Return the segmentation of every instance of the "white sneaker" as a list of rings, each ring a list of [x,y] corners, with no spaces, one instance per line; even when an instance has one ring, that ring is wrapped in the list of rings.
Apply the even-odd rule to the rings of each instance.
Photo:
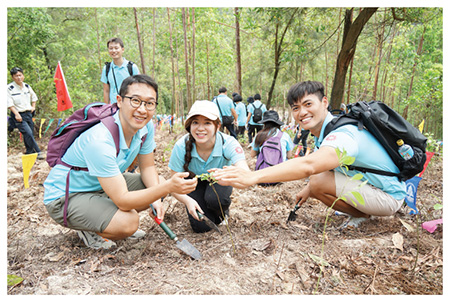
[[[146,234],[146,232],[138,229],[134,234],[128,237],[128,238],[133,239],[138,239],[143,238]]]
[[[369,218],[361,217],[357,217],[349,216],[349,218],[338,228],[343,229],[345,229],[349,227],[358,228],[360,225],[362,223],[369,220]]]
[[[339,211],[335,210],[335,215],[337,216],[341,216],[350,217],[350,215],[346,213]]]
[[[79,237],[82,239],[86,246],[95,249],[101,249],[99,248],[108,249],[117,247],[116,243],[111,240],[104,238],[100,236],[94,232],[86,231],[77,231]]]

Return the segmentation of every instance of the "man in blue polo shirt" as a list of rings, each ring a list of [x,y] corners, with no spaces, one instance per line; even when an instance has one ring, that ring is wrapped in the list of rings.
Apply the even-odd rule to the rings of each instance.
[[[300,206],[310,197],[316,198],[328,206],[338,211],[351,215],[343,226],[351,226],[356,227],[371,216],[390,216],[400,209],[406,195],[406,185],[395,177],[355,171],[342,171],[336,150],[346,151],[347,155],[355,158],[354,165],[396,173],[400,171],[380,143],[365,129],[360,130],[354,125],[347,125],[330,132],[327,136],[323,137],[324,129],[333,117],[327,110],[329,103],[327,98],[324,94],[324,86],[321,82],[308,81],[294,84],[289,91],[287,98],[290,105],[294,119],[304,129],[309,130],[316,138],[316,149],[314,153],[308,156],[295,158],[275,166],[253,172],[249,172],[235,167],[227,167],[214,173],[216,178],[223,185],[231,185],[238,188],[244,188],[257,183],[279,182],[295,180],[310,177],[310,181],[296,196]],[[360,204],[352,192],[359,192],[364,200],[364,204]],[[358,172],[364,177],[360,180],[351,178]],[[368,184],[363,185],[366,179]]]
[[[139,70],[137,66],[133,63],[127,60],[123,57],[124,49],[124,45],[123,41],[119,38],[112,38],[107,42],[107,46],[109,54],[112,59],[112,62],[107,62],[102,71],[101,78],[101,82],[103,82],[103,95],[105,103],[116,103],[120,88],[122,83],[124,79],[131,75],[139,74]]]
[[[263,125],[258,122],[260,121],[254,121],[253,116],[254,118],[254,113],[256,108],[261,109],[262,112],[261,117],[263,116],[264,112],[268,111],[267,110],[266,106],[261,102],[261,98],[260,94],[255,94],[254,98],[249,96],[248,100],[249,104],[247,106],[248,117],[247,115],[248,134],[249,144],[251,144],[253,140],[253,138],[258,132],[262,130],[263,126]]]
[[[224,126],[229,131],[230,135],[236,138],[236,134],[234,128],[235,125],[237,124],[238,116],[234,107],[234,103],[227,95],[227,91],[226,87],[220,87],[218,96],[213,99],[213,101],[218,107],[220,115],[220,119],[223,127],[221,127],[222,130]]]
[[[78,234],[88,247],[96,248],[109,248],[117,245],[112,241],[129,237],[138,238],[146,234],[138,229],[139,223],[139,212],[148,208],[152,203],[160,219],[164,218],[164,210],[160,198],[170,193],[186,194],[195,189],[197,181],[185,179],[190,173],[177,173],[167,180],[158,177],[154,160],[154,150],[156,145],[154,139],[154,127],[151,121],[157,105],[158,86],[151,77],[144,75],[135,75],[125,79],[117,99],[118,110],[114,117],[119,129],[120,151],[117,156],[114,140],[106,126],[100,123],[83,132],[66,151],[61,161],[73,166],[87,167],[89,171],[78,171],[72,170],[70,175],[69,196],[67,215],[67,227],[78,230]],[[58,164],[50,172],[44,184],[44,203],[51,217],[62,226],[64,219],[63,210],[65,201],[66,177],[70,168]],[[138,156],[140,173],[123,173]],[[146,138],[142,144],[142,139],[146,134]]]

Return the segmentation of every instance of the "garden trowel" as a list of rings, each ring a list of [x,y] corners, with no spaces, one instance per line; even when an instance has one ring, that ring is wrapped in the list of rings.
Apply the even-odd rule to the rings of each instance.
[[[201,214],[197,209],[197,214],[199,218],[205,222],[211,229],[213,229],[221,234],[221,232],[218,226],[206,216],[207,215]]]
[[[184,239],[180,242],[177,237],[175,233],[167,226],[167,224],[157,217],[157,213],[152,205],[150,205],[152,209],[153,213],[155,217],[154,218],[155,221],[174,242],[176,242],[176,246],[185,253],[194,259],[197,260],[201,259],[202,256],[200,252],[190,243],[185,239]]]
[[[296,212],[300,207],[300,205],[299,204],[302,199],[300,198],[297,202],[294,208],[290,213],[286,223],[289,223],[289,221],[295,221],[297,216]]]

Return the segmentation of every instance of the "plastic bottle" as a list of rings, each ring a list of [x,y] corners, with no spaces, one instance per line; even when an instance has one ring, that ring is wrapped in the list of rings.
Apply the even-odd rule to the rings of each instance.
[[[397,144],[399,147],[398,151],[402,157],[406,160],[408,160],[412,158],[414,154],[414,151],[410,145],[406,144],[403,143],[405,142],[401,139],[400,138],[397,142]]]

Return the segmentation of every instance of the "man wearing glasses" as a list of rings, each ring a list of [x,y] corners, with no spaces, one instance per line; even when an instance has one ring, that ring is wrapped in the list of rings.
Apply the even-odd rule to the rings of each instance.
[[[66,151],[62,161],[77,167],[87,167],[88,171],[71,171],[70,179],[67,218],[68,227],[76,230],[87,246],[95,249],[116,247],[113,241],[128,238],[141,238],[146,234],[139,229],[139,212],[148,208],[152,203],[157,212],[158,218],[163,219],[164,211],[160,198],[170,193],[186,194],[194,190],[197,184],[196,179],[188,180],[189,173],[178,173],[167,180],[159,178],[156,170],[153,151],[156,145],[154,139],[154,127],[151,121],[157,107],[158,87],[155,81],[147,75],[135,75],[124,79],[117,99],[117,105],[119,109],[114,116],[116,123],[119,127],[120,149],[118,156],[112,135],[104,125],[100,123],[83,132]],[[51,217],[58,223],[63,225],[63,208],[65,199],[66,179],[69,168],[57,164],[50,172],[44,184],[44,203]],[[139,160],[140,173],[123,173],[137,156]]]

